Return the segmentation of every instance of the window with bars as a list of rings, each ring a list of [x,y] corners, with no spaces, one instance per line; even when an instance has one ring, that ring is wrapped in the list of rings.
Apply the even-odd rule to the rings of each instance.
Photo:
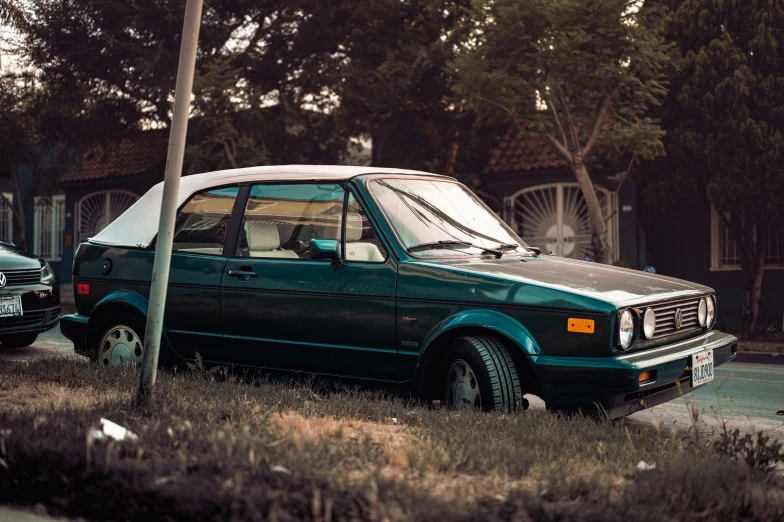
[[[12,209],[6,200],[11,203],[13,202],[13,194],[9,193],[3,193],[6,199],[0,199],[0,240],[8,242],[13,242],[13,213]]]
[[[717,210],[711,206],[711,246],[712,250],[711,261],[711,269],[718,270],[741,270],[741,252],[729,229],[719,215]],[[780,231],[769,236],[765,259],[765,268],[784,268],[784,231]]]
[[[65,222],[65,195],[56,195],[49,198],[35,197],[34,239],[34,250],[37,255],[47,260],[59,261],[62,257]]]

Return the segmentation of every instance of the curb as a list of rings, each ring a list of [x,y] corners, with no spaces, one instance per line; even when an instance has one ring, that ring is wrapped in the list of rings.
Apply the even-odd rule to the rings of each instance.
[[[764,364],[784,365],[784,353],[759,352],[743,351],[738,351],[733,362]]]

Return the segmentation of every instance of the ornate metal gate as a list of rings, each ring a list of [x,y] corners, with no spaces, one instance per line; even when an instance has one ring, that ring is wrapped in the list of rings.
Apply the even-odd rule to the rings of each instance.
[[[132,192],[120,190],[109,190],[89,194],[82,198],[77,205],[76,234],[79,243],[85,241],[102,230],[138,200],[138,196]]]
[[[526,188],[505,199],[504,206],[504,220],[530,245],[540,247],[544,253],[552,252],[556,255],[577,259],[589,258],[593,256],[591,242],[590,224],[587,206],[577,183],[557,183]],[[596,187],[597,195],[607,222],[610,248],[610,259],[615,260],[618,251],[617,240],[617,197],[615,193],[601,187]]]

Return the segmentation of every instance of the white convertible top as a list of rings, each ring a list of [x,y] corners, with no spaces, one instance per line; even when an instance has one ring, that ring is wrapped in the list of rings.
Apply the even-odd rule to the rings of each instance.
[[[195,193],[213,187],[245,182],[328,180],[343,181],[362,174],[393,174],[441,176],[419,171],[401,169],[355,166],[297,165],[265,166],[226,170],[186,176],[181,178],[177,206],[179,207]],[[155,239],[158,229],[163,188],[163,181],[154,186],[125,212],[96,235],[87,240],[91,243],[109,246],[146,248]]]

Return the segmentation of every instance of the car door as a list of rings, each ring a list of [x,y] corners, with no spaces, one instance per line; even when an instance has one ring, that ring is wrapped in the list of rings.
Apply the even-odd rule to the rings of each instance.
[[[202,191],[192,196],[179,210],[176,219],[165,314],[166,330],[177,355],[191,360],[198,352],[206,359],[214,358],[221,344],[222,328],[219,311],[220,303],[220,285],[227,259],[224,255],[231,215],[239,193],[239,187],[233,186]]]
[[[241,219],[235,249],[225,266],[220,296],[224,339],[220,361],[272,368],[300,370],[313,372],[340,373],[343,368],[336,363],[343,339],[340,319],[341,313],[336,304],[340,289],[340,270],[328,261],[310,259],[309,248],[311,239],[337,239],[340,233],[345,191],[341,185],[333,183],[284,183],[252,185]]]
[[[397,342],[395,316],[395,293],[397,274],[397,265],[354,191],[350,189],[347,195],[346,215],[342,245],[344,263],[341,269],[340,306],[344,326],[343,342],[349,349],[346,357],[350,358],[357,370],[368,376],[386,379],[397,379]]]

